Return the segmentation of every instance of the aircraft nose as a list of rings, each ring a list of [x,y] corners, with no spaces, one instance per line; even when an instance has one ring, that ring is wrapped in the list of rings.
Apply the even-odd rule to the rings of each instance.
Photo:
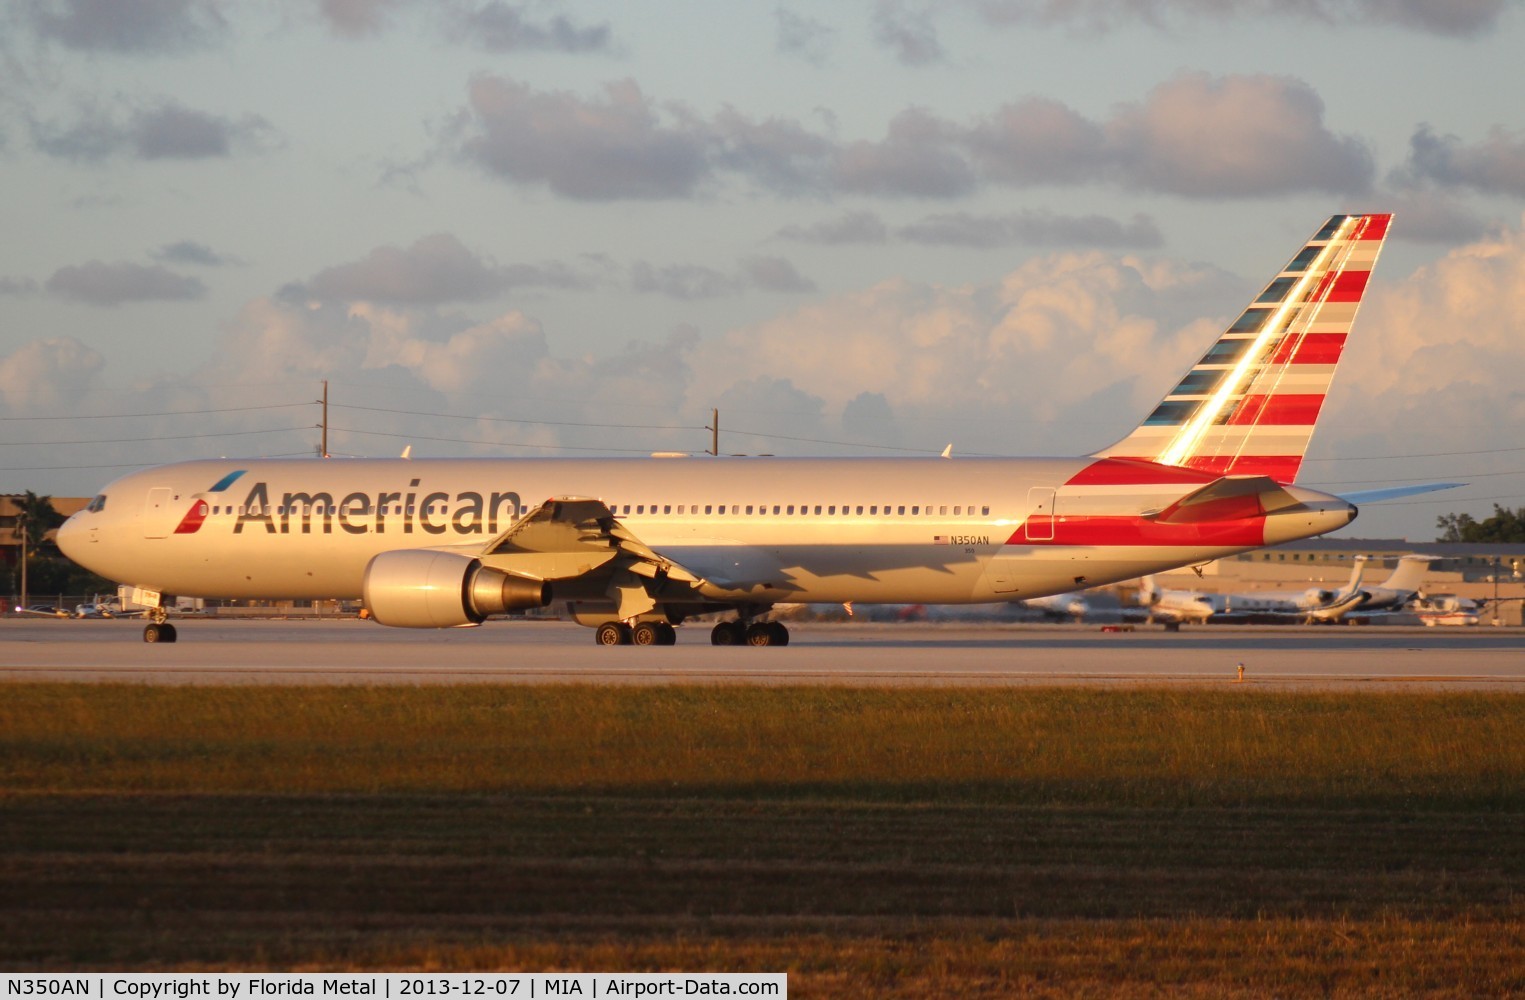
[[[76,514],[71,516],[55,531],[55,542],[62,553],[72,561],[80,562],[84,547],[94,534],[83,525],[80,515]]]

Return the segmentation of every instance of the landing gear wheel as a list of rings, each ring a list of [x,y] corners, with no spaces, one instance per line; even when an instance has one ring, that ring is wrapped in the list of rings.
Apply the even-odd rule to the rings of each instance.
[[[649,622],[640,622],[631,629],[631,642],[638,646],[646,646],[663,644],[660,641],[660,630],[657,623]]]
[[[787,631],[782,626],[772,622],[757,622],[747,627],[745,639],[748,645],[756,646],[787,645]]]
[[[674,627],[670,624],[666,622],[656,623],[657,639],[656,645],[670,646],[675,645],[677,640],[676,631]]]
[[[632,629],[620,622],[609,621],[599,626],[595,633],[595,640],[597,644],[604,646],[627,645],[632,643]]]
[[[717,624],[712,631],[711,636],[712,645],[721,646],[741,645],[746,635],[744,627],[740,622],[724,621]]]
[[[173,643],[177,641],[177,633],[175,625],[152,623],[144,627],[143,639],[147,643]]]

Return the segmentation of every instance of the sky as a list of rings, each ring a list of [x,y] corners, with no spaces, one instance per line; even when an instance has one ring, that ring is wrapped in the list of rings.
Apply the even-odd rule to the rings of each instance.
[[[707,449],[717,409],[722,452],[785,455],[1084,455],[1125,436],[1321,223],[1334,212],[1395,212],[1395,220],[1299,481],[1337,491],[1438,480],[1467,482],[1461,489],[1369,507],[1341,536],[1434,539],[1437,515],[1525,505],[1525,126],[1519,104],[1525,9],[1509,0],[871,0],[829,4],[463,0],[9,0],[0,10],[0,491],[86,497],[133,468],[190,458],[314,455],[325,379],[333,455],[626,455]]]

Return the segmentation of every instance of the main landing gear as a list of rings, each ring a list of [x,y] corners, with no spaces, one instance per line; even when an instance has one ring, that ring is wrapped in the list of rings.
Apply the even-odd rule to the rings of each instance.
[[[669,646],[676,644],[676,629],[668,622],[639,622],[632,626],[614,620],[602,624],[595,630],[595,642],[601,646],[632,645],[644,646],[655,645]]]
[[[639,646],[654,645],[670,646],[676,644],[676,631],[671,624],[664,622],[639,622],[632,626],[618,621],[607,621],[595,629],[595,642],[602,646],[635,645]],[[779,622],[753,622],[749,624],[739,620],[719,622],[711,632],[711,644],[719,646],[786,646],[789,641],[789,630]]]
[[[144,627],[143,638],[146,643],[175,643],[177,639],[177,631],[175,625],[167,623],[167,611],[161,607],[151,609],[151,622]]]
[[[786,646],[789,642],[789,630],[779,622],[754,622],[747,624],[740,621],[725,621],[717,624],[712,631],[711,638],[712,645],[723,646],[742,645],[759,646]]]

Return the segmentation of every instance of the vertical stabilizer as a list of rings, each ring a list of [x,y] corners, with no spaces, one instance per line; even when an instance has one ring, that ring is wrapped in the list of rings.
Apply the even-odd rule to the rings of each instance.
[[[1222,475],[1264,475],[1286,484],[1295,479],[1374,265],[1387,234],[1391,215],[1335,215],[1328,220],[1138,428],[1096,457],[1142,460]]]
[[[1429,566],[1435,557],[1423,555],[1410,554],[1401,557],[1391,575],[1380,585],[1380,589],[1404,592],[1417,592],[1429,570]]]

